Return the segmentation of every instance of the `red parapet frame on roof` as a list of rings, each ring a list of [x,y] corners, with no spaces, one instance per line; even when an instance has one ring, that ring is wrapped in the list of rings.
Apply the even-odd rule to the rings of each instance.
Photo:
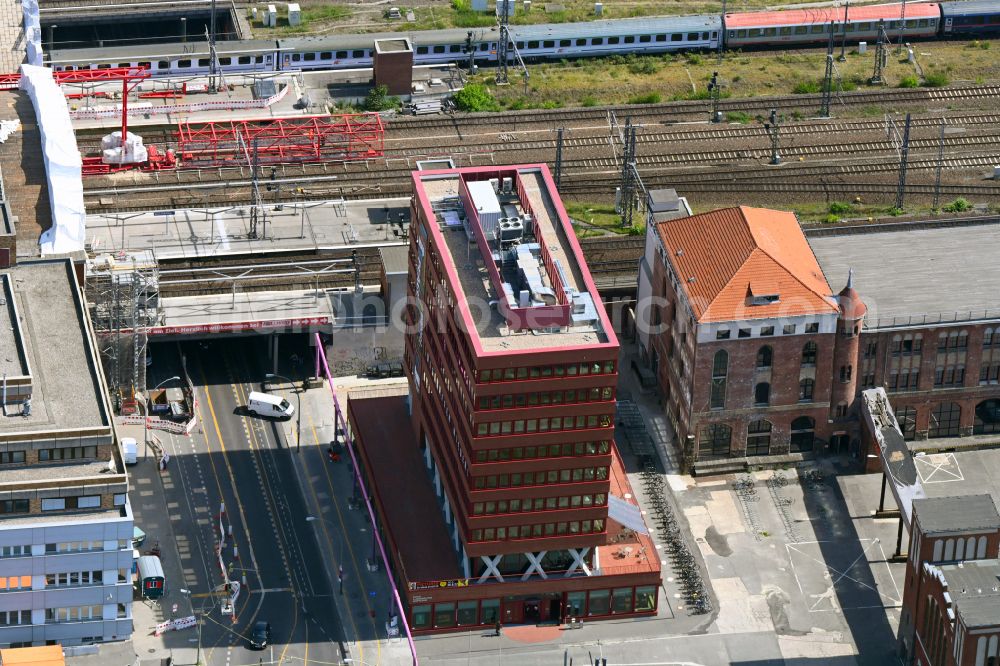
[[[245,166],[252,161],[255,151],[259,164],[271,164],[352,160],[381,157],[384,151],[384,127],[378,114],[349,114],[336,115],[298,116],[260,120],[223,121],[197,123],[181,122],[177,134],[176,152],[182,168],[196,168],[235,165]]]

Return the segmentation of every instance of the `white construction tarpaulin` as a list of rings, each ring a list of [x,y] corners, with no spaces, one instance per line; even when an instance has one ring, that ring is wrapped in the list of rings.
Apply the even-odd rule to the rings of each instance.
[[[21,88],[28,93],[33,103],[40,132],[52,215],[52,226],[40,236],[41,254],[59,254],[82,250],[85,242],[85,214],[82,177],[82,161],[76,142],[64,94],[54,80],[50,68],[22,64]]]
[[[41,42],[41,35],[39,7],[37,0],[22,0],[23,22],[25,37],[26,63],[40,67],[43,63],[43,54]]]

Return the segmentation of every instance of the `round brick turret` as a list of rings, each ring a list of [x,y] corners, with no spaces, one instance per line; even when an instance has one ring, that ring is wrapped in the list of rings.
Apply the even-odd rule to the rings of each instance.
[[[860,335],[867,309],[860,296],[853,286],[853,269],[849,273],[847,284],[837,297],[840,310],[835,344],[830,407],[830,419],[844,418],[847,414],[843,413],[843,406],[846,405],[847,413],[851,411],[856,393],[859,368]]]

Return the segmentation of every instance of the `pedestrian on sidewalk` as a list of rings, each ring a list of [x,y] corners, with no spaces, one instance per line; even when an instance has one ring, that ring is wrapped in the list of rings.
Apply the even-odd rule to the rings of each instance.
[[[502,629],[502,624],[500,620],[498,619],[495,624],[495,636],[500,638]]]

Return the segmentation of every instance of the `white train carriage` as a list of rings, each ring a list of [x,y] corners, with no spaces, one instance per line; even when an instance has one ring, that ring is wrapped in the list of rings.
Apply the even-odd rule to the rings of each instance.
[[[165,44],[125,46],[98,48],[54,50],[46,54],[48,62],[55,71],[144,66],[150,70],[154,76],[196,74],[203,74],[209,71],[209,50],[207,42],[188,42]],[[273,40],[241,40],[217,43],[216,52],[220,69],[226,73],[261,72],[274,72],[277,60],[277,42]]]
[[[546,24],[512,27],[511,31],[518,50],[525,59],[557,59],[633,53],[637,54],[692,50],[713,50],[718,48],[721,31],[721,22],[718,16],[699,15],[651,18],[637,18],[561,24]],[[495,51],[495,42],[490,48]]]

